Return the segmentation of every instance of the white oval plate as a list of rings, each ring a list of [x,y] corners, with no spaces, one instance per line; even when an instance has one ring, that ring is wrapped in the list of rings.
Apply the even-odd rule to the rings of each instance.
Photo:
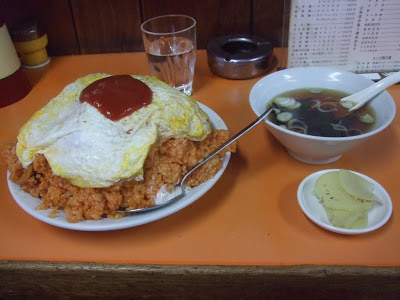
[[[39,210],[35,209],[42,203],[42,201],[21,190],[19,186],[8,179],[8,183],[9,189],[13,197],[18,204],[23,209],[29,214],[38,219],[46,223],[59,227],[73,230],[88,231],[104,231],[115,230],[133,227],[155,221],[170,215],[184,208],[194,202],[206,193],[220,178],[227,167],[230,157],[229,151],[223,159],[223,165],[213,178],[194,188],[187,192],[183,197],[164,207],[154,210],[124,217],[120,219],[112,219],[104,218],[98,221],[90,220],[81,221],[77,223],[69,223],[66,218],[64,211],[59,210],[56,217],[50,217],[49,215],[52,210]],[[228,129],[224,122],[213,110],[202,104],[198,103],[203,110],[208,114],[213,128],[220,129]],[[10,176],[7,173],[7,179]]]
[[[377,203],[368,213],[368,224],[366,228],[360,229],[345,229],[333,226],[329,221],[323,206],[319,201],[318,198],[313,195],[313,192],[316,180],[323,174],[333,171],[337,171],[340,169],[329,169],[316,172],[306,177],[299,186],[297,192],[298,202],[305,215],[316,224],[327,230],[338,233],[352,235],[366,233],[377,229],[384,225],[389,219],[392,213],[392,203],[389,195],[383,187],[376,181],[360,173],[354,171],[350,171],[362,177],[370,182],[374,184],[374,192],[379,198],[382,204]]]

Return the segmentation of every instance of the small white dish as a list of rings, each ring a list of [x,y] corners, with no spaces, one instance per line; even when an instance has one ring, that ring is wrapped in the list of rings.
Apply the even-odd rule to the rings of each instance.
[[[52,209],[40,210],[35,209],[43,202],[39,199],[34,197],[20,189],[20,186],[8,179],[9,173],[7,175],[8,186],[11,194],[19,206],[29,214],[37,219],[54,226],[72,230],[87,231],[105,231],[123,229],[138,226],[158,220],[168,216],[180,210],[193,203],[207,192],[220,178],[227,167],[231,153],[227,152],[223,159],[223,167],[216,173],[214,177],[198,186],[191,189],[184,196],[170,204],[159,209],[127,216],[119,219],[113,219],[105,218],[96,221],[92,220],[86,220],[75,223],[69,223],[63,210],[59,210],[55,216],[51,216]],[[217,129],[227,129],[226,125],[220,117],[212,110],[199,102],[200,108],[207,113],[213,127]]]
[[[360,229],[346,229],[333,226],[329,221],[323,205],[319,202],[318,198],[314,196],[313,192],[316,180],[323,174],[333,171],[337,171],[340,169],[329,169],[327,170],[322,170],[311,174],[302,181],[298,188],[297,194],[298,202],[305,215],[313,222],[318,225],[327,230],[338,233],[350,235],[360,234],[370,232],[379,228],[385,224],[389,219],[392,213],[392,203],[389,195],[383,187],[379,183],[365,175],[354,171],[350,171],[362,177],[370,182],[374,184],[374,192],[379,198],[382,204],[377,203],[368,213],[368,224],[366,228]]]

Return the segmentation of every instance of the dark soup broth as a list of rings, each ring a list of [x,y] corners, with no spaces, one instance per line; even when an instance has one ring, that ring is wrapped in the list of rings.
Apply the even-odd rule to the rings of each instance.
[[[269,120],[275,124],[296,132],[314,136],[331,137],[343,137],[359,135],[367,132],[371,130],[375,122],[376,118],[374,111],[368,104],[353,112],[349,112],[347,108],[343,107],[339,101],[342,98],[348,96],[348,94],[338,91],[327,89],[310,88],[308,89],[299,89],[284,93],[274,98],[273,103],[274,108],[272,113],[268,115]]]

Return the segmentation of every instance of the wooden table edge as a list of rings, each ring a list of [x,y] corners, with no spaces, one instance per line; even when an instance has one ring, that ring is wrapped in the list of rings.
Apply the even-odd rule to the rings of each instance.
[[[13,296],[44,297],[126,297],[145,298],[154,297],[227,298],[233,298],[297,297],[318,297],[318,299],[327,299],[333,296],[338,297],[352,298],[357,297],[396,299],[400,293],[400,266],[308,265],[272,266],[254,266],[192,265],[126,264],[87,262],[16,261],[0,261],[0,298]]]

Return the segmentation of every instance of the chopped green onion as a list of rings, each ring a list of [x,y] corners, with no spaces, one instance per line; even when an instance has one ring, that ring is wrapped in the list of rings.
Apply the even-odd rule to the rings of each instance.
[[[352,129],[347,130],[346,133],[347,136],[355,136],[363,134],[363,132],[361,130],[352,128]]]
[[[294,132],[302,134],[307,134],[307,129],[303,127],[297,126],[290,126],[292,127],[288,127],[288,129]]]
[[[273,107],[272,106],[272,110],[275,114],[279,114],[281,111],[279,108]]]
[[[288,123],[288,127],[305,127],[303,128],[307,129],[307,125],[302,121],[298,119],[291,119]]]
[[[347,128],[344,126],[340,124],[336,124],[330,123],[332,127],[334,130],[343,131],[347,131]]]
[[[300,106],[300,103],[294,99],[289,97],[277,97],[272,101],[278,106],[284,108],[290,109],[294,109]]]
[[[324,102],[326,103],[322,103],[318,106],[318,110],[322,112],[329,112],[336,111],[337,109],[337,107],[335,103],[329,102]]]
[[[313,109],[314,108],[318,108],[321,103],[321,102],[320,100],[316,100],[314,99],[309,102],[310,103],[310,107]]]
[[[315,94],[323,92],[321,91],[323,90],[316,88],[313,88],[309,89],[310,92]]]
[[[370,114],[366,113],[359,115],[359,120],[364,123],[369,124],[371,124],[375,122],[375,120]]]
[[[297,101],[296,102],[292,107],[290,107],[291,110],[292,108],[292,110],[297,108],[301,106],[301,103]]]
[[[293,118],[293,114],[289,112],[282,112],[280,113],[276,116],[278,121],[283,122],[281,123],[285,123],[287,122]]]

